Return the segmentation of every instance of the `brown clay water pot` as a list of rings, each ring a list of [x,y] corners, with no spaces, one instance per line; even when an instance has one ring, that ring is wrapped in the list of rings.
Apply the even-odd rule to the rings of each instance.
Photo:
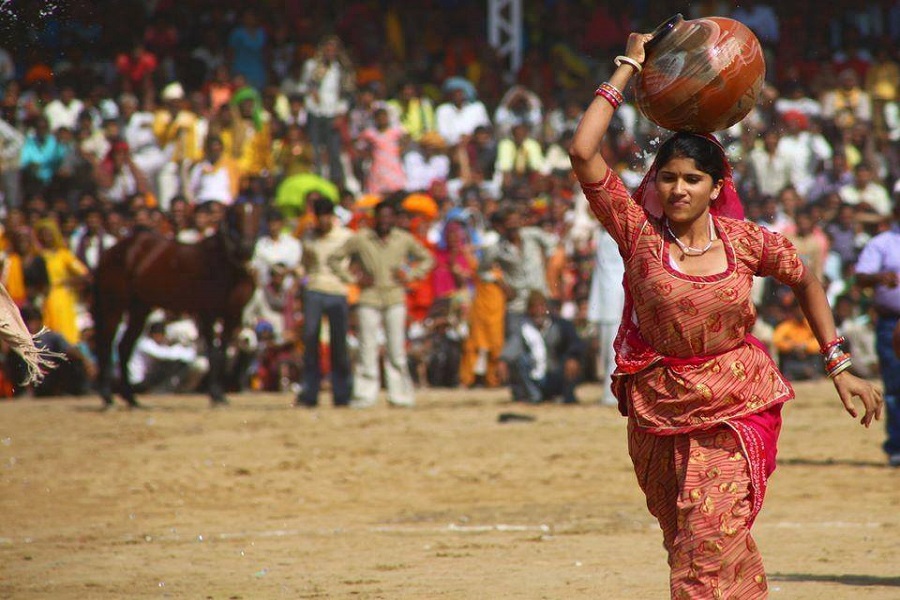
[[[637,76],[635,87],[637,106],[648,119],[669,130],[705,133],[726,129],[746,116],[753,107],[765,77],[765,62],[762,47],[753,32],[739,21],[722,17],[711,17],[688,20],[677,14],[659,26],[645,46],[645,59],[642,72]]]

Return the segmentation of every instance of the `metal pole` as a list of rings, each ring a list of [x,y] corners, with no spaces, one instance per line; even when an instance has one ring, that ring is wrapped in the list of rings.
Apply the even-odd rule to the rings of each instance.
[[[488,41],[498,52],[506,67],[506,78],[510,81],[515,78],[521,66],[523,50],[522,13],[522,0],[489,0],[488,7]]]

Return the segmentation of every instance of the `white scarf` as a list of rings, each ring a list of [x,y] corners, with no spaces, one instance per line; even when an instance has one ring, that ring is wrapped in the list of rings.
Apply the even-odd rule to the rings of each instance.
[[[541,332],[529,321],[525,321],[521,330],[524,341],[534,362],[534,365],[530,373],[530,377],[535,380],[541,380],[545,377],[547,368],[547,349]]]

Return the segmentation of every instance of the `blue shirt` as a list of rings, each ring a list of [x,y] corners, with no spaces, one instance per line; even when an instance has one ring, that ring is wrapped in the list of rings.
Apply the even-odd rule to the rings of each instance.
[[[245,27],[241,26],[234,29],[228,37],[228,47],[234,52],[232,66],[233,72],[244,76],[252,87],[261,90],[266,83],[265,47],[266,41],[266,32],[261,28],[257,28],[255,32],[251,34]]]
[[[900,276],[900,224],[895,224],[891,229],[876,236],[869,241],[863,249],[856,266],[856,273],[871,275],[884,272],[894,272]],[[875,287],[874,304],[878,307],[900,314],[900,285],[893,287],[879,285]]]
[[[25,169],[35,164],[37,178],[44,183],[49,183],[65,157],[66,153],[65,147],[61,145],[53,135],[48,134],[41,143],[34,134],[27,137],[22,148],[21,161],[21,168]]]

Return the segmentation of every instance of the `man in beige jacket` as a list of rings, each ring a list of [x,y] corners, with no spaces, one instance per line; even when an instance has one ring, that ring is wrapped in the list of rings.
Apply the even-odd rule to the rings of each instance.
[[[339,250],[328,257],[328,265],[347,283],[357,282],[361,290],[358,311],[359,333],[359,351],[354,376],[354,388],[351,406],[361,408],[372,406],[376,403],[380,385],[378,354],[379,329],[384,328],[387,354],[384,367],[389,403],[394,406],[408,407],[414,405],[414,390],[407,363],[406,346],[406,284],[427,274],[433,266],[434,260],[430,252],[409,233],[394,227],[395,209],[392,203],[384,201],[375,207],[375,228],[363,228]],[[353,275],[343,262],[348,258],[357,268],[357,276]]]

